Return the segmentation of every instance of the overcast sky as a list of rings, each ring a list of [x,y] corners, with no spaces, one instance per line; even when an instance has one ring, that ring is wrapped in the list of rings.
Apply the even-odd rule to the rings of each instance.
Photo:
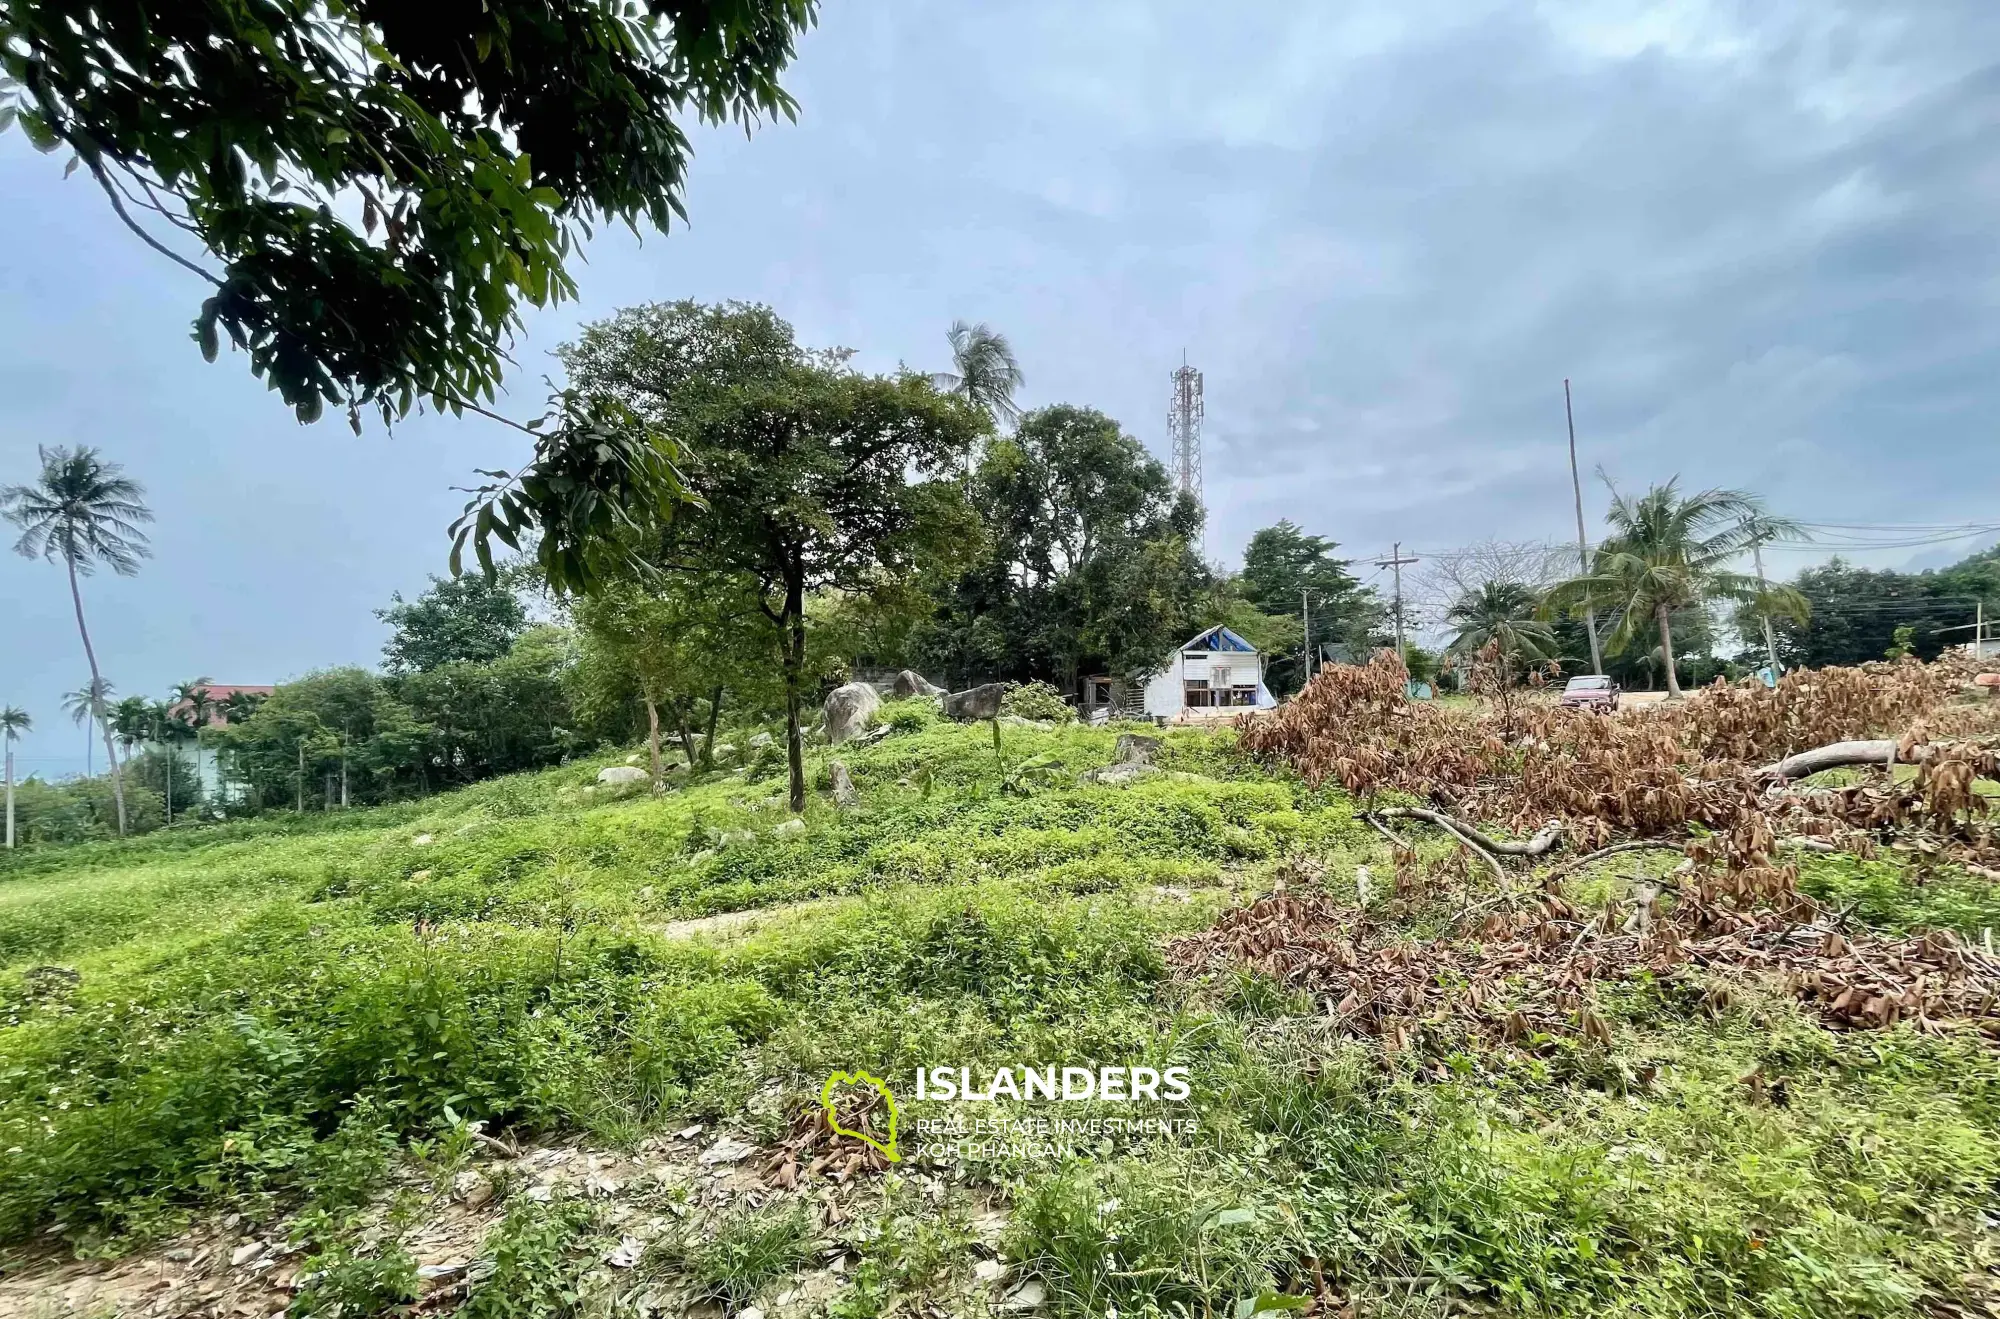
[[[511,406],[534,414],[554,349],[582,322],[632,302],[683,297],[769,301],[809,344],[853,346],[867,368],[944,367],[951,319],[986,320],[1010,336],[1027,375],[1026,402],[1098,406],[1164,457],[1168,373],[1185,354],[1206,373],[1209,556],[1234,563],[1251,530],[1286,516],[1360,554],[1572,535],[1561,382],[1573,377],[1581,458],[1631,488],[1668,477],[1758,491],[1779,511],[1814,521],[1994,522],[1990,432],[2000,404],[2000,5],[1984,0],[1642,4],[1300,3],[833,0],[787,81],[802,106],[797,125],[698,134],[687,229],[643,240],[609,232],[589,247],[580,302],[529,316]],[[139,578],[85,583],[101,663],[121,694],[161,695],[178,679],[268,683],[329,664],[377,662],[383,630],[370,611],[443,569],[444,535],[471,467],[509,464],[518,446],[492,422],[424,420],[354,439],[337,418],[304,429],[228,355],[206,366],[186,333],[201,290],[117,226],[96,190],[9,132],[0,146],[0,483],[31,478],[36,443],[96,444],[145,483],[158,516],[154,557]],[[82,768],[82,740],[58,707],[87,674],[59,570],[0,555],[0,699],[33,712],[25,768],[53,774]],[[1593,524],[1605,495],[1585,486]]]

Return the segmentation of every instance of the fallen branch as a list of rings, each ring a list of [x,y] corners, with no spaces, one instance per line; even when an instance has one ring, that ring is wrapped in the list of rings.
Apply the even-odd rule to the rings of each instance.
[[[1905,755],[1898,739],[1874,739],[1841,741],[1798,753],[1754,771],[1757,777],[1797,780],[1830,769],[1857,766],[1886,766],[1927,763],[1948,748],[1961,745],[1990,746],[1996,741],[1990,736],[1913,745]]]
[[[1644,850],[1667,850],[1684,852],[1686,847],[1680,842],[1663,839],[1646,839],[1625,841],[1604,847],[1574,859],[1552,871],[1545,879],[1552,881],[1580,871],[1597,862],[1615,855]]]
[[[1414,850],[1408,842],[1386,826],[1372,813],[1364,812],[1362,817],[1389,841],[1397,851],[1408,853]]]
[[[1378,815],[1394,818],[1413,818],[1427,821],[1459,836],[1468,842],[1492,854],[1514,856],[1538,856],[1548,851],[1561,837],[1564,828],[1559,820],[1552,820],[1525,842],[1492,839],[1470,824],[1447,814],[1422,808],[1388,806],[1379,809]]]

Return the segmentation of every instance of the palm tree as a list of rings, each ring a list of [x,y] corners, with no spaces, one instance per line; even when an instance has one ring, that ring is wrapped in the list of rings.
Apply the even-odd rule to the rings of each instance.
[[[86,776],[94,774],[94,763],[91,756],[92,746],[98,736],[96,726],[99,711],[116,691],[111,681],[100,678],[93,678],[78,690],[62,695],[63,708],[77,726],[86,728]]]
[[[1764,537],[1802,534],[1795,523],[1768,515],[1757,498],[1741,491],[1713,489],[1682,496],[1677,477],[1635,499],[1619,494],[1614,487],[1607,521],[1613,532],[1594,552],[1591,572],[1552,587],[1542,611],[1545,618],[1558,609],[1576,613],[1589,601],[1612,605],[1620,617],[1610,637],[1611,649],[1620,653],[1651,624],[1657,629],[1670,700],[1681,697],[1671,629],[1671,614],[1719,599],[1750,601],[1764,611],[1804,621],[1810,608],[1804,598],[1788,585],[1768,585],[1726,566]]]
[[[78,581],[102,561],[123,577],[136,574],[141,559],[151,554],[139,524],[153,520],[139,483],[123,475],[120,465],[104,461],[93,448],[37,448],[43,468],[36,484],[0,487],[0,512],[23,530],[14,548],[25,557],[61,561],[66,565],[76,617],[94,684],[102,679],[85,620]],[[122,773],[111,747],[111,736],[100,698],[95,711],[111,766],[119,834],[127,830]]]
[[[209,686],[212,680],[205,675],[177,685],[174,689],[173,703],[194,733],[196,776],[200,780],[201,766],[200,730],[207,726],[211,717],[219,707]]]
[[[1019,414],[1012,395],[1025,381],[1006,337],[983,323],[971,324],[961,320],[955,321],[947,335],[952,351],[954,371],[934,374],[931,381],[940,389],[964,398],[989,415],[997,423],[1011,424]]]
[[[130,760],[134,749],[148,738],[151,725],[151,705],[141,696],[131,696],[123,699],[110,709],[109,714],[112,729],[126,761]]]
[[[14,784],[14,763],[13,742],[32,728],[32,719],[26,711],[17,707],[8,706],[0,709],[0,741],[5,745],[5,847],[12,850],[16,845]]]
[[[1536,617],[1540,601],[1535,589],[1519,581],[1493,580],[1463,594],[1446,611],[1445,620],[1458,630],[1446,650],[1459,659],[1474,655],[1494,643],[1501,660],[1503,685],[1511,680],[1513,665],[1518,660],[1527,665],[1553,657],[1556,640],[1550,626]]]

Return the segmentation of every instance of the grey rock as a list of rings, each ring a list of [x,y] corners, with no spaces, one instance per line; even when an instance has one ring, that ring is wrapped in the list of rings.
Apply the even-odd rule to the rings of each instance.
[[[1030,1278],[1024,1281],[1005,1295],[997,1308],[1004,1313],[1016,1313],[1037,1310],[1046,1304],[1047,1294],[1045,1285],[1037,1279]]]
[[[823,703],[828,741],[836,745],[856,737],[865,732],[869,719],[880,706],[880,698],[873,687],[865,683],[848,683],[832,691]]]
[[[860,805],[861,800],[860,795],[845,764],[837,759],[830,762],[829,770],[832,796],[837,805],[844,809],[852,809]]]
[[[803,834],[807,830],[806,822],[801,818],[793,817],[778,824],[772,831],[775,836],[791,836]]]
[[[1080,777],[1083,782],[1119,786],[1150,777],[1159,772],[1154,762],[1162,743],[1159,738],[1140,734],[1121,734],[1116,742],[1115,759],[1110,765],[1086,772]]]
[[[765,732],[758,732],[750,737],[747,744],[750,749],[754,751],[763,749],[772,745],[774,740],[772,734]]]
[[[944,694],[944,689],[933,684],[913,670],[906,669],[898,673],[892,684],[892,695],[899,699],[907,699],[915,697],[932,697]]]
[[[757,1147],[751,1143],[732,1137],[724,1136],[717,1141],[697,1158],[697,1163],[706,1166],[738,1163],[756,1152]]]
[[[943,712],[950,718],[963,722],[999,718],[1006,689],[1005,683],[989,683],[943,696]]]
[[[650,777],[646,769],[635,766],[621,765],[607,767],[599,771],[596,778],[597,783],[604,785],[620,785],[647,782]]]

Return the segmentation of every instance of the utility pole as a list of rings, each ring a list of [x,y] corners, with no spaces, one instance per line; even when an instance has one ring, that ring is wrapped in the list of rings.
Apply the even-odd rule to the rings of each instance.
[[[1304,655],[1302,656],[1304,667],[1301,685],[1311,680],[1314,668],[1312,660],[1313,650],[1311,637],[1309,588],[1302,588],[1301,593],[1304,624]]]
[[[1376,561],[1377,566],[1391,568],[1393,572],[1394,590],[1393,603],[1396,651],[1399,662],[1405,659],[1403,595],[1401,585],[1401,567],[1406,564],[1414,564],[1420,560],[1415,556],[1401,556],[1400,551],[1400,542],[1395,542],[1392,547],[1392,554],[1388,559]]]
[[[1773,627],[1767,606],[1759,609],[1762,616],[1762,628],[1767,649],[1767,660],[1774,681],[1778,675],[1779,666],[1776,652]],[[1754,561],[1760,588],[1760,594],[1766,593],[1769,589],[1760,552],[1764,537],[1760,535],[1752,543]]]
[[[1569,452],[1578,534],[1580,569],[1584,575],[1590,574],[1590,566],[1580,488],[1569,378],[1564,378],[1566,422],[1568,426]],[[1604,671],[1593,606],[1586,601],[1586,623],[1589,641],[1593,674],[1602,676]]]

